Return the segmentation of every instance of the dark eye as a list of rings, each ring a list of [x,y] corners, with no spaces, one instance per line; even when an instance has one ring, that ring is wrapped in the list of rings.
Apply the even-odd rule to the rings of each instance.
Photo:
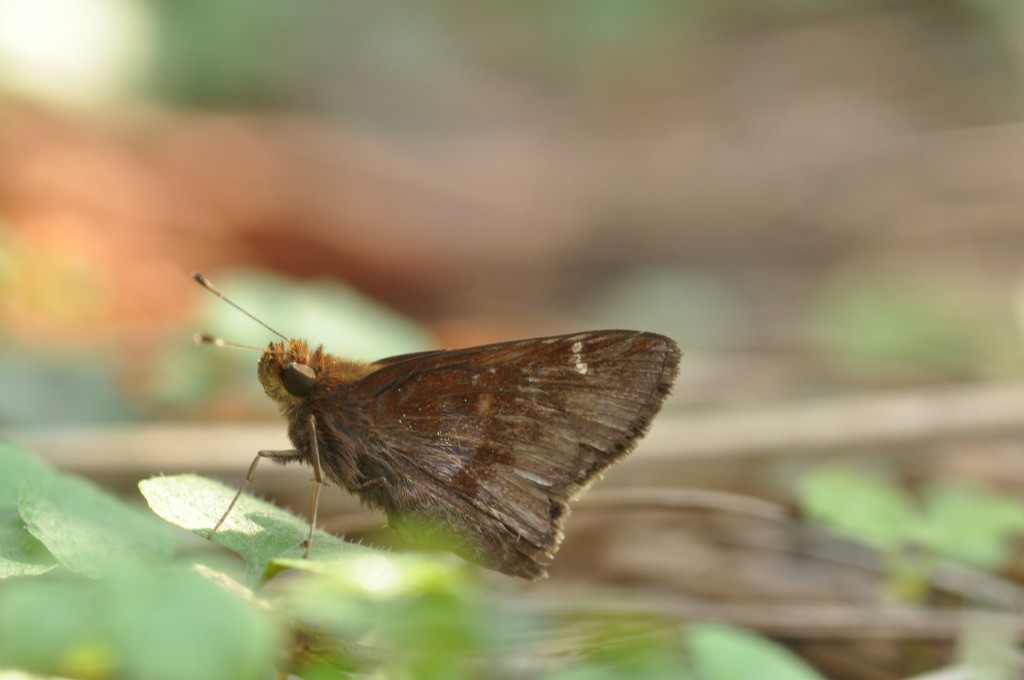
[[[292,395],[298,397],[303,397],[310,393],[316,385],[316,376],[314,371],[309,366],[293,362],[281,371],[281,377],[282,383],[287,392]]]

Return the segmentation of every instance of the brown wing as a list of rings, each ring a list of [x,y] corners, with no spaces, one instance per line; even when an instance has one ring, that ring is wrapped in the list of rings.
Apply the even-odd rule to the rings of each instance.
[[[680,353],[673,340],[655,334],[626,331],[599,331],[413,355],[380,361],[381,368],[360,381],[354,390],[365,398],[370,430],[397,473],[390,479],[386,507],[391,523],[399,527],[410,523],[451,543],[455,552],[503,572],[529,577],[541,576],[562,539],[562,522],[569,501],[588,487],[605,468],[628,453],[660,407],[676,375]]]

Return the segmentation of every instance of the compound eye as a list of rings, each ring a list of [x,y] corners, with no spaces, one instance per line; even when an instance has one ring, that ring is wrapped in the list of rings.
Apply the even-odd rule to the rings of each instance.
[[[298,397],[303,397],[310,393],[316,385],[316,374],[309,366],[293,362],[281,371],[281,377],[282,383],[287,392],[292,395]]]

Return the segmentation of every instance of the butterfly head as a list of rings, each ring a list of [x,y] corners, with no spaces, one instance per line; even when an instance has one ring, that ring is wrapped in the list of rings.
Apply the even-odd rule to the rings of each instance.
[[[258,366],[258,377],[268,396],[283,406],[298,403],[316,387],[318,379],[318,370],[322,361],[322,350],[318,349],[311,354],[306,341],[293,339],[286,342],[271,342],[260,358]]]

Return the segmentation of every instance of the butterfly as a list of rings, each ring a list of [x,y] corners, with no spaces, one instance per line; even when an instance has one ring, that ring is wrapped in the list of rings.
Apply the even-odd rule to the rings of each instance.
[[[441,545],[464,558],[496,571],[529,579],[543,577],[561,542],[570,502],[589,488],[613,464],[628,454],[647,431],[676,379],[681,353],[674,340],[654,333],[622,330],[602,330],[511,341],[461,349],[427,351],[364,362],[342,359],[299,339],[290,339],[271,329],[284,340],[271,342],[259,358],[257,373],[261,385],[286,418],[292,450],[258,452],[248,472],[248,484],[260,460],[311,465],[314,479],[307,554],[312,541],[320,489],[327,483],[345,488],[371,507],[384,511],[397,534],[414,544]],[[198,273],[193,278],[220,297],[224,295]],[[243,485],[211,535],[230,513]],[[200,341],[223,344],[219,339],[201,335]]]

